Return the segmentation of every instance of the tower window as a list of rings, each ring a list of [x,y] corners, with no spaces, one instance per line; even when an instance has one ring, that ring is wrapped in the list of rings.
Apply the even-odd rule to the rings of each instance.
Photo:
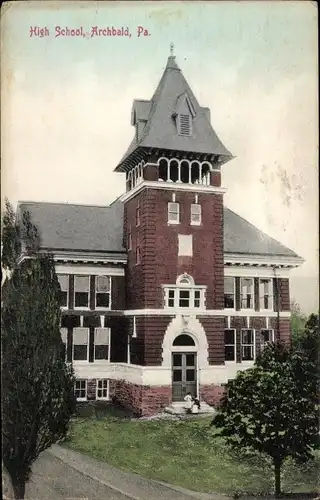
[[[128,251],[132,250],[132,232],[131,225],[129,225],[128,230],[128,234],[127,243]]]
[[[178,117],[178,124],[177,122],[178,128],[178,134],[184,136],[190,136],[192,132],[192,122],[191,115],[189,114],[179,114]]]
[[[136,226],[140,226],[140,204],[139,200],[137,205],[136,212]]]
[[[173,202],[169,202],[168,205],[168,223],[174,224],[178,224],[179,222],[179,203]]]
[[[137,236],[136,245],[136,263],[137,265],[140,264],[141,258],[140,241],[140,238],[138,237]]]
[[[191,219],[190,224],[193,225],[201,225],[201,205],[199,204],[191,204]]]

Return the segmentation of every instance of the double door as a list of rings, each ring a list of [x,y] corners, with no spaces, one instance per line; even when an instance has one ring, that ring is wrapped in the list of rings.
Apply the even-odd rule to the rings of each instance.
[[[197,364],[196,353],[188,352],[177,352],[172,354],[172,401],[183,401],[186,394],[190,392],[193,397],[197,397]]]

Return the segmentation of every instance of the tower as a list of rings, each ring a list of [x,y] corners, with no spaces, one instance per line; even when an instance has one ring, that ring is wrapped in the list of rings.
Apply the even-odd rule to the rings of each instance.
[[[188,388],[195,394],[200,391],[198,370],[208,368],[212,365],[224,363],[224,318],[214,313],[222,310],[224,305],[223,216],[223,194],[225,190],[221,186],[221,166],[233,157],[219,139],[210,124],[210,109],[200,106],[176,62],[175,57],[171,54],[160,82],[151,100],[134,100],[130,121],[135,128],[134,139],[115,171],[126,173],[126,193],[121,197],[124,204],[124,238],[128,254],[126,310],[131,320],[131,363],[151,366],[161,366],[169,371],[163,377],[159,376],[159,386],[172,386],[172,398],[180,400]],[[179,345],[173,346],[174,340],[180,336]],[[172,336],[171,346],[166,344]],[[181,351],[182,356],[174,354]]]

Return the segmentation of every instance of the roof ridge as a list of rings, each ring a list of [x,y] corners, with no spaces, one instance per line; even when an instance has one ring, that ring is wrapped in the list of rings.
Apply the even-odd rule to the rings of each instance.
[[[77,206],[84,207],[89,208],[87,207],[102,208],[110,208],[110,206],[117,200],[115,200],[109,205],[86,204],[77,203],[61,202],[38,201],[34,201],[30,200],[31,201],[25,200],[21,200],[23,201],[18,201],[18,206],[25,205],[23,204],[34,205],[38,204],[45,205],[54,205],[73,206]]]

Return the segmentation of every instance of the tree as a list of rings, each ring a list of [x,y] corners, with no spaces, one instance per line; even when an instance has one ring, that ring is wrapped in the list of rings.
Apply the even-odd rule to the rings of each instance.
[[[15,498],[24,499],[26,481],[30,478],[32,464],[41,452],[66,435],[70,418],[75,411],[74,380],[72,369],[66,365],[60,331],[60,289],[52,256],[39,253],[39,240],[36,228],[31,224],[30,214],[24,214],[20,222],[7,201],[2,230],[2,264],[5,270],[11,270],[2,288],[2,414],[3,462],[11,480]],[[21,250],[26,258],[21,260]]]
[[[250,449],[267,455],[272,459],[275,478],[275,492],[278,497],[281,493],[281,468],[286,458],[291,457],[298,462],[307,460],[313,457],[313,449],[317,446],[318,434],[318,419],[314,399],[310,396],[314,389],[312,385],[312,363],[303,352],[290,351],[280,344],[271,344],[266,346],[253,368],[238,373],[237,377],[228,383],[227,392],[220,410],[214,418],[212,423],[226,439],[228,444],[241,450]]]
[[[291,323],[292,339],[292,343],[293,347],[298,347],[301,339],[304,334],[305,325],[307,320],[306,316],[303,314],[299,305],[295,300],[291,300]]]

